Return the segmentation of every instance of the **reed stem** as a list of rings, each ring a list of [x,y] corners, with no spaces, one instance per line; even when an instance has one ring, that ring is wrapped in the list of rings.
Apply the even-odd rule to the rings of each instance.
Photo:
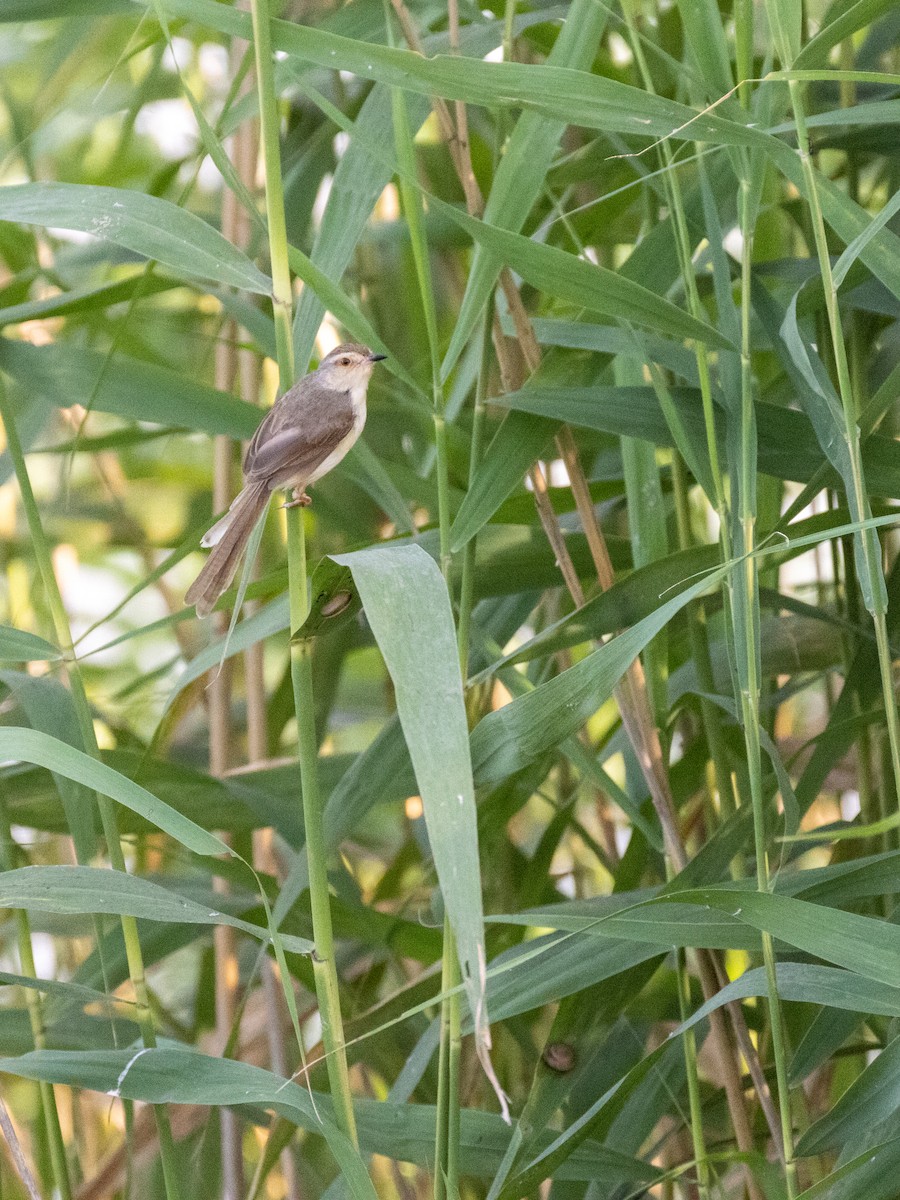
[[[6,431],[7,445],[17,478],[37,564],[54,628],[56,641],[66,663],[73,704],[85,753],[99,760],[100,754],[89,703],[77,662],[68,618],[53,568],[51,553],[32,488],[22,447],[4,387],[0,386],[0,411]],[[135,1013],[145,1048],[155,1048],[156,1040],[136,919],[123,914],[121,924],[129,974],[135,997]],[[175,1163],[174,1144],[167,1112],[164,1107],[154,1106],[159,1138],[167,1200],[180,1200],[180,1176]],[[95,793],[110,862],[113,870],[128,873],[120,840],[114,804],[109,797]]]
[[[313,966],[335,1121],[354,1145],[358,1144],[341,1011],[327,872],[327,858],[318,775],[318,746],[315,725],[314,688],[310,644],[304,641],[291,641],[291,674],[298,734],[298,747],[314,947]],[[270,12],[267,0],[251,0],[270,255],[273,284],[273,308],[281,391],[292,386],[295,371],[292,332],[293,299],[288,254],[278,116],[270,28]],[[288,509],[287,538],[291,626],[292,635],[302,625],[309,611],[305,531],[301,508]]]

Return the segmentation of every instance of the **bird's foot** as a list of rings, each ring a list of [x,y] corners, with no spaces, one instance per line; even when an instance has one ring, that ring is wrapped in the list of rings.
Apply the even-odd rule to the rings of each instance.
[[[284,503],[282,507],[286,509],[297,507],[307,507],[312,504],[312,499],[304,490],[295,487],[292,492],[292,499]]]

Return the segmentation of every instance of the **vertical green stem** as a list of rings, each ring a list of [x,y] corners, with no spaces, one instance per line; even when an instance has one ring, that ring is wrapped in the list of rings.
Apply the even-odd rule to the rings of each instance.
[[[41,1112],[48,1140],[54,1183],[62,1200],[71,1200],[72,1191],[65,1148],[55,1096],[52,1084],[41,1080],[38,1084]],[[17,910],[15,915],[20,964],[23,975],[38,979],[32,946],[30,922],[26,910]],[[40,993],[33,988],[24,988],[24,997],[35,1049],[45,1049],[46,1043],[43,1003]],[[5,871],[13,869],[16,865],[12,850],[14,843],[5,801],[0,800],[0,868]]]
[[[806,195],[823,286],[833,353],[844,420],[844,434],[850,455],[852,480],[851,508],[861,514],[868,511],[867,494],[863,474],[860,432],[837,296],[832,273],[830,255],[810,152],[802,88],[799,82],[792,80],[788,84],[795,121]],[[857,535],[867,576],[865,589],[875,628],[891,762],[896,794],[900,799],[900,720],[893,688],[891,655],[887,633],[884,587],[881,563],[875,549],[878,539],[862,534]]]
[[[755,549],[755,523],[756,422],[753,395],[750,330],[753,218],[756,206],[749,165],[745,161],[739,199],[742,240],[741,285],[741,456],[738,498],[743,560],[739,569],[740,607],[742,611],[745,640],[741,650],[743,661],[739,674],[741,685],[740,701],[752,803],[757,884],[760,891],[769,891],[760,735],[759,620],[759,596]],[[782,1009],[777,984],[772,937],[764,931],[762,941],[776,1074],[781,1132],[784,1150],[787,1193],[789,1200],[797,1193],[797,1180]]]
[[[45,536],[15,423],[4,389],[0,385],[0,411],[6,431],[8,448],[19,485],[34,552],[54,627],[56,641],[68,666],[68,675],[74,707],[85,752],[99,760],[100,755],[88,699],[74,653],[70,626],[53,568],[49,545]],[[136,919],[130,916],[121,916],[121,925],[129,973],[135,997],[135,1013],[146,1049],[155,1047],[156,1040]],[[163,1106],[154,1106],[167,1198],[177,1200],[181,1195],[180,1178],[175,1162],[174,1144],[167,1112]],[[97,792],[96,799],[112,868],[126,874],[127,870],[120,841],[114,804],[108,797]]]
[[[690,240],[679,178],[668,142],[663,140],[660,147],[661,160],[665,167],[664,180],[675,230],[680,267],[691,314],[703,320],[704,312],[691,262]],[[714,505],[720,521],[721,535],[724,539],[727,521],[725,492],[718,450],[708,355],[705,344],[695,341],[694,348],[700,386],[708,455],[714,493]],[[631,46],[644,88],[651,95],[656,94],[653,82],[634,23],[630,3],[625,3],[622,8],[631,36]]]
[[[298,747],[314,944],[313,966],[335,1121],[355,1146],[357,1138],[341,1010],[327,874],[327,858],[318,775],[318,746],[316,737],[311,645],[306,642],[291,642],[291,671],[298,735]],[[281,391],[293,384],[292,295],[285,216],[277,104],[274,80],[269,8],[267,0],[251,0],[270,254],[273,283],[273,307]],[[291,627],[292,633],[302,625],[309,610],[305,533],[301,508],[288,509],[287,534]]]
[[[298,730],[300,769],[309,881],[310,904],[315,946],[313,965],[330,1086],[338,1123],[352,1140],[357,1140],[341,1012],[327,873],[327,853],[319,788],[317,758],[318,752],[313,703],[312,642],[294,641],[291,646],[292,679]],[[308,610],[305,553],[301,509],[288,509],[289,578],[292,629],[301,624]]]
[[[482,350],[473,411],[468,482],[470,487],[480,464],[483,450],[487,390],[492,352],[492,331],[494,302],[492,297],[486,307],[482,335]],[[463,552],[457,632],[461,667],[464,684],[468,674],[469,647],[471,618],[474,596],[474,581],[477,538],[473,537],[468,541]]]
[[[440,564],[442,574],[450,587],[451,566],[450,533],[449,480],[446,429],[446,421],[443,411],[436,406],[433,418],[435,433],[439,530]]]
[[[711,701],[701,697],[700,704],[702,722],[712,762],[721,812],[727,818],[734,814],[736,807],[726,743],[719,710]],[[712,694],[716,692],[704,603],[699,599],[689,606],[688,631],[692,655],[702,692]],[[686,470],[680,454],[673,452],[672,476],[679,544],[682,549],[687,549],[693,541],[690,531]]]
[[[513,60],[513,50],[514,28],[516,9],[516,0],[505,0],[504,19],[504,27],[502,47],[503,47],[503,61],[508,62]]]
[[[749,108],[750,96],[750,80],[753,74],[753,0],[735,0],[734,10],[736,74],[739,85],[739,94],[740,102],[745,108]]]
[[[458,985],[461,981],[456,941],[449,918],[445,913],[442,954],[442,993],[439,1057],[434,1200],[456,1200],[458,1192],[459,1154],[459,1072],[461,1041],[461,1003]],[[440,567],[449,590],[452,561],[450,547],[449,474],[447,455],[446,424],[444,413],[442,389],[436,382],[434,414],[438,500]]]
[[[438,1091],[436,1111],[434,1200],[457,1200],[459,1167],[459,1070],[461,1043],[461,1018],[459,992],[460,976],[457,955],[456,941],[448,916],[444,917],[441,988],[444,998],[441,1003],[438,1069]]]
[[[293,297],[289,264],[280,151],[279,120],[274,80],[270,19],[268,0],[251,0],[251,8],[258,95],[261,146],[263,153],[266,209],[273,288],[273,315],[275,327],[277,356],[282,390],[289,388],[294,382],[294,353],[292,333],[292,309]]]
[[[676,234],[676,240],[682,276],[692,315],[700,318],[703,310],[692,266],[689,235],[678,175],[668,142],[661,144],[661,159],[666,168],[664,177]],[[704,344],[696,342],[694,348],[700,386],[706,436],[706,445],[712,481],[714,506],[719,517],[720,537],[724,545],[727,527],[727,505],[719,456],[708,355]],[[691,1136],[698,1167],[698,1180],[701,1196],[707,1197],[709,1185],[709,1167],[699,1100],[699,1080],[695,1038],[688,1038],[683,1044],[691,1114]],[[652,79],[634,23],[631,5],[623,3],[623,11],[631,37],[631,45],[644,87],[652,95],[655,91]],[[680,1005],[690,996],[685,957],[679,952],[676,964]],[[712,707],[705,702],[704,714],[709,732],[718,729],[718,716],[711,711]],[[720,744],[711,737],[709,743],[718,772],[720,768]],[[720,797],[725,798],[727,776],[719,779]],[[705,632],[695,631],[692,624],[692,641],[699,641]]]

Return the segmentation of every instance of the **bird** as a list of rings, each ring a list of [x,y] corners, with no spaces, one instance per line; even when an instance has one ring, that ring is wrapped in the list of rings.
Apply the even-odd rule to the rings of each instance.
[[[251,533],[275,491],[288,489],[293,497],[283,507],[305,506],[312,502],[305,489],[334,468],[340,462],[359,437],[365,424],[367,387],[375,364],[387,358],[358,343],[343,343],[328,353],[316,369],[297,382],[275,402],[254,433],[243,461],[244,485],[226,513],[205,534],[200,544],[213,550],[185,596],[185,604],[195,606],[198,617],[207,616],[232,580]]]

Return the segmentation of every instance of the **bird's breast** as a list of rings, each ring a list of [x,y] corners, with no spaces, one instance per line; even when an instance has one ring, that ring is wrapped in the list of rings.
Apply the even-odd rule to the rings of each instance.
[[[367,390],[366,386],[360,386],[350,389],[350,397],[354,415],[354,428],[357,429],[357,437],[364,424],[366,419],[366,406]]]
[[[351,429],[320,464],[306,482],[312,483],[321,478],[336,466],[343,458],[359,437],[365,424],[367,412],[366,405],[366,387],[358,387],[350,390],[349,394],[353,412],[353,423]]]

